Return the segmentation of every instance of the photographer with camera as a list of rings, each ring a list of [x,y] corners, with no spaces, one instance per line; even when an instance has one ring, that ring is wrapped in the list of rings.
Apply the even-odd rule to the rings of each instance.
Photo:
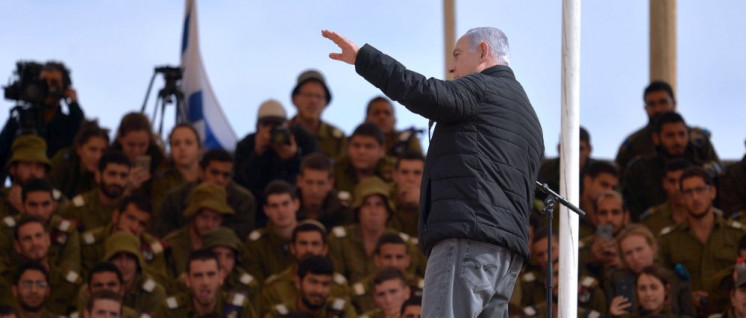
[[[235,154],[235,181],[250,190],[256,198],[263,198],[263,191],[265,186],[275,179],[281,179],[294,184],[300,169],[300,162],[305,155],[319,151],[319,144],[312,135],[299,126],[288,128],[286,112],[283,106],[276,100],[267,100],[260,105],[257,117],[257,131],[245,137],[237,144]],[[264,217],[261,213],[257,213],[258,221],[257,226],[263,226]],[[262,206],[263,202],[258,202],[258,206]]]
[[[72,145],[73,139],[85,117],[83,111],[78,103],[77,93],[71,86],[70,72],[63,63],[50,61],[43,65],[32,62],[18,62],[16,72],[20,79],[4,88],[4,98],[19,101],[18,105],[11,110],[10,116],[0,135],[0,166],[4,167],[10,155],[10,148],[17,135],[31,132],[41,136],[47,143],[47,156],[51,157],[59,150]],[[61,101],[67,103],[67,114],[62,112]]]

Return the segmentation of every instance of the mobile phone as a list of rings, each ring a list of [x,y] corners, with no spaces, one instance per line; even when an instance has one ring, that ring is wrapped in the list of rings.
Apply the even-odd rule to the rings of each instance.
[[[624,297],[629,301],[631,305],[627,309],[628,312],[632,312],[633,308],[635,308],[636,301],[635,296],[635,276],[617,276],[613,278],[614,288],[614,296],[620,296]]]
[[[596,236],[603,239],[612,240],[613,238],[613,228],[611,224],[601,224],[603,225],[599,225],[596,229]]]
[[[142,167],[147,170],[151,169],[150,168],[151,162],[151,156],[147,155],[141,155],[143,156],[139,156],[135,159],[134,166],[137,167]]]

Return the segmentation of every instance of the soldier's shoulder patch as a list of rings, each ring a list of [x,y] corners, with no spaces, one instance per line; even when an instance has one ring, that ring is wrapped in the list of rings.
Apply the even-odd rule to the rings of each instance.
[[[528,272],[523,275],[522,276],[522,280],[525,282],[532,282],[536,280],[536,276],[534,272]]]
[[[274,306],[274,310],[281,315],[285,315],[289,313],[288,307],[283,304],[278,304]]]
[[[86,204],[84,197],[81,195],[76,195],[72,200],[73,205],[78,208],[81,207],[85,206],[85,202]]]
[[[64,232],[69,232],[73,230],[74,228],[73,224],[70,220],[66,219],[59,219],[59,222],[56,227],[59,231]]]
[[[14,228],[16,225],[16,221],[14,217],[12,216],[7,216],[3,218],[3,223],[10,228]]]
[[[52,190],[52,195],[54,200],[56,201],[60,201],[62,198],[62,192],[55,188],[55,189]]]
[[[66,317],[69,318],[79,318],[80,316],[80,314],[76,311],[71,313]]]
[[[165,300],[168,308],[171,309],[175,309],[179,308],[179,303],[177,297],[173,296],[170,296]]]
[[[407,141],[412,135],[412,130],[406,129],[408,130],[401,131],[398,136],[399,141]]]
[[[598,280],[595,278],[591,276],[585,276],[581,278],[581,286],[590,288],[592,287],[594,287],[598,284]]]
[[[641,220],[639,221],[644,221],[649,218],[656,213],[656,212],[653,207],[651,207],[641,214],[639,218]]]
[[[152,316],[146,313],[142,313],[137,317],[140,318],[152,318]]]
[[[66,273],[65,278],[66,281],[73,284],[78,284],[81,279],[80,275],[75,271],[74,271],[71,270]]]
[[[243,284],[248,286],[250,284],[255,280],[253,276],[247,273],[243,273],[239,278],[239,281]]]
[[[265,279],[265,284],[269,284],[272,283],[277,280],[282,276],[278,274],[274,274]]]
[[[156,240],[150,244],[150,248],[153,253],[155,254],[159,254],[163,252],[164,251],[164,247],[162,243],[160,241]]]
[[[417,287],[420,289],[424,289],[425,282],[424,279],[420,278],[421,279],[418,279]]]
[[[659,233],[660,236],[667,235],[671,233],[673,231],[674,227],[672,224],[661,229]]]
[[[595,310],[590,310],[586,316],[588,318],[600,318],[601,316],[600,312],[599,312]]]
[[[410,236],[408,234],[401,232],[400,231],[399,236],[406,242],[410,240]]]
[[[241,293],[233,293],[232,297],[231,298],[231,304],[235,306],[242,307],[243,307],[246,301],[247,300],[245,295]]]
[[[726,223],[728,226],[734,229],[741,230],[743,230],[743,224],[737,221],[733,220],[727,220]]]
[[[332,231],[336,237],[341,238],[346,237],[347,233],[345,228],[341,226],[337,226],[332,229]]]
[[[353,285],[353,292],[354,292],[356,296],[360,296],[365,295],[366,291],[365,285],[363,283],[359,282]]]
[[[337,298],[332,301],[332,303],[331,308],[338,311],[342,311],[344,309],[346,302],[344,299],[340,298]]]
[[[523,311],[526,316],[531,317],[536,316],[538,313],[537,309],[535,307],[531,306],[528,306],[523,308]]]
[[[340,139],[340,138],[344,138],[344,133],[339,129],[335,127],[332,127],[331,132],[333,137]]]
[[[363,315],[359,315],[358,318],[369,318],[369,316],[364,314]]]
[[[86,245],[92,245],[92,244],[96,243],[97,240],[96,237],[93,232],[89,231],[87,231],[82,234],[82,236],[83,240]]]
[[[338,273],[334,273],[333,278],[333,280],[336,284],[340,285],[344,285],[347,283],[347,279],[342,275]]]
[[[341,202],[348,202],[351,198],[351,194],[347,191],[339,191],[337,194],[337,199]]]
[[[249,235],[249,240],[251,241],[255,241],[259,240],[262,236],[263,235],[262,231],[258,230],[253,230]]]
[[[154,290],[156,286],[156,282],[153,280],[149,278],[142,284],[142,289],[147,292],[149,293],[153,291]]]

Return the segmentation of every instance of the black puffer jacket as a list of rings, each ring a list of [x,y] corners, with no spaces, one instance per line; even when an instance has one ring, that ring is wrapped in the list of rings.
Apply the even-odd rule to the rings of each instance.
[[[544,149],[542,130],[537,117],[522,87],[516,80],[510,68],[506,66],[491,67],[478,74],[472,74],[449,82],[425,77],[409,70],[392,58],[366,44],[359,50],[355,66],[358,73],[390,97],[415,112],[437,123],[428,151],[422,183],[419,232],[420,244],[427,255],[441,239],[464,238],[500,245],[524,257],[528,257],[528,221],[533,199],[535,184]]]

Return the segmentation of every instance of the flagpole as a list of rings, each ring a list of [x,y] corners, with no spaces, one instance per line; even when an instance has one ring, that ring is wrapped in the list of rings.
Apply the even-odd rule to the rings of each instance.
[[[579,125],[580,69],[580,34],[581,0],[563,0],[562,54],[561,140],[560,153],[561,170],[560,175],[560,194],[577,206],[579,199]],[[579,221],[577,215],[568,210],[565,206],[561,206],[559,215],[560,219],[560,229],[559,233],[561,253],[559,255],[558,317],[566,318],[577,317],[578,251],[578,238]]]

